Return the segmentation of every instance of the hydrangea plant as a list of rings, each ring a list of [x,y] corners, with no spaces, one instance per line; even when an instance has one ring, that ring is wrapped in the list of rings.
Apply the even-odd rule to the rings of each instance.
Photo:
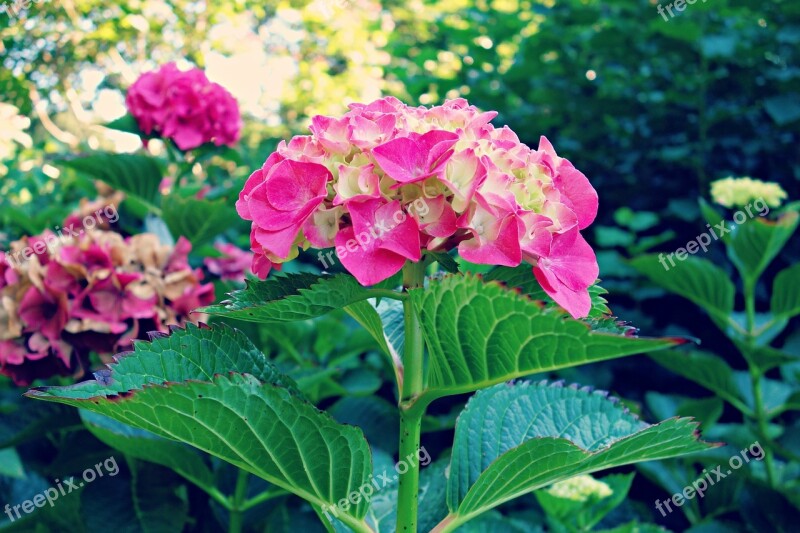
[[[555,483],[611,467],[702,451],[710,445],[698,440],[695,421],[682,417],[648,425],[604,393],[585,387],[526,380],[527,376],[674,346],[685,341],[674,338],[641,338],[611,315],[596,283],[598,272],[594,254],[580,233],[597,215],[597,195],[587,179],[543,138],[537,151],[526,147],[509,128],[496,129],[489,123],[495,113],[481,113],[462,99],[429,109],[409,107],[390,97],[368,104],[354,104],[344,117],[314,117],[310,135],[283,143],[248,180],[236,206],[241,216],[252,222],[253,271],[261,277],[203,313],[261,323],[303,321],[343,308],[373,336],[394,371],[400,439],[396,482],[375,495],[373,450],[359,428],[341,424],[306,400],[301,384],[282,372],[244,334],[227,326],[188,326],[138,344],[91,380],[69,387],[36,388],[28,396],[81,407],[96,422],[97,413],[171,440],[148,440],[149,454],[201,485],[200,475],[185,462],[154,451],[179,440],[224,460],[310,502],[329,531],[452,531],[503,503]],[[430,405],[442,397],[474,393],[457,420],[450,460],[420,488],[421,422]],[[308,247],[320,248],[320,257],[338,257],[347,272],[267,275]],[[482,277],[464,271],[453,255],[457,252],[465,261],[492,266]],[[242,516],[231,512],[231,530],[240,530]]]

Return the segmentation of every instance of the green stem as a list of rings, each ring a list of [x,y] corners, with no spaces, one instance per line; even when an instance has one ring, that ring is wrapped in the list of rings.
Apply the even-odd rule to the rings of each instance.
[[[272,490],[265,491],[243,502],[240,508],[241,512],[245,512],[251,508],[272,499],[290,494],[288,491],[280,489],[274,489]]]
[[[417,458],[420,445],[421,422],[424,412],[408,412],[401,408],[400,429],[399,460],[404,462],[407,468],[399,477],[397,520],[396,532],[401,533],[415,533],[417,529],[419,475],[419,461],[407,459],[410,457]],[[403,300],[404,315],[405,341],[403,363],[403,380],[401,394],[401,405],[420,394],[423,388],[423,360],[424,346],[420,322],[410,300]],[[424,283],[425,271],[425,262],[409,263],[403,268],[403,281],[405,290],[422,287]]]
[[[762,373],[755,363],[753,359],[751,350],[755,347],[756,332],[755,291],[757,279],[745,277],[743,285],[747,326],[747,348],[744,354],[749,368],[754,402],[754,416],[758,435],[764,442],[765,465],[768,483],[773,488],[777,487],[771,437],[768,436],[767,417],[763,399],[761,383]]]
[[[243,524],[243,506],[245,502],[248,484],[249,473],[244,470],[240,469],[238,473],[235,489],[231,502],[229,524],[228,533],[241,533]]]

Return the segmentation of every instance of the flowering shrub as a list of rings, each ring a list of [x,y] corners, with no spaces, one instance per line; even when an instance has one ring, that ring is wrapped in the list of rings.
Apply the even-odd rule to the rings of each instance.
[[[312,136],[298,136],[280,146],[248,180],[236,206],[242,218],[253,221],[251,239],[256,256],[252,271],[264,278],[272,263],[281,263],[296,256],[298,247],[335,247],[344,267],[364,285],[373,285],[398,272],[407,260],[420,261],[421,250],[446,251],[456,247],[463,258],[475,263],[513,267],[527,261],[546,292],[575,317],[587,316],[591,305],[587,288],[597,279],[598,267],[594,253],[579,232],[595,219],[599,199],[585,176],[566,159],[560,158],[544,136],[537,151],[525,146],[509,128],[495,129],[489,122],[497,113],[482,113],[461,98],[433,108],[407,106],[390,97],[367,104],[351,104],[351,111],[340,118],[315,116],[311,125]]]
[[[126,239],[114,231],[94,230],[60,237],[51,232],[13,242],[8,253],[0,252],[0,370],[21,385],[56,374],[82,373],[89,351],[108,354],[130,347],[131,341],[150,331],[167,332],[169,325],[180,325],[188,321],[191,310],[214,301],[213,284],[202,284],[202,271],[192,269],[186,260],[192,245],[181,239],[174,248],[160,244],[156,235],[144,233]]]
[[[602,391],[559,383],[516,381],[523,377],[644,352],[653,352],[686,342],[679,338],[638,338],[632,328],[615,320],[594,283],[599,273],[594,253],[579,232],[595,220],[598,197],[585,176],[558,155],[543,137],[537,151],[526,147],[508,128],[496,129],[489,124],[495,113],[483,113],[459,99],[431,109],[408,107],[390,97],[365,105],[355,103],[343,118],[314,117],[311,134],[284,142],[248,180],[235,207],[251,224],[252,256],[230,246],[218,247],[223,256],[206,260],[209,270],[224,277],[237,277],[245,261],[262,278],[307,247],[332,248],[349,273],[296,272],[249,283],[222,302],[199,311],[224,318],[270,324],[299,321],[320,327],[316,319],[337,309],[349,314],[371,336],[395,379],[397,408],[367,409],[384,427],[368,436],[311,403],[342,362],[338,356],[314,358],[314,369],[286,365],[286,359],[303,360],[277,326],[265,329],[281,352],[264,354],[241,332],[222,324],[186,327],[138,344],[88,381],[69,387],[45,387],[28,391],[30,397],[79,406],[100,425],[125,424],[149,431],[146,447],[166,465],[176,466],[193,452],[183,446],[175,459],[176,439],[232,463],[240,469],[233,497],[222,497],[204,460],[197,460],[189,478],[229,511],[229,531],[242,531],[244,510],[286,491],[306,499],[328,530],[448,533],[511,500],[568,478],[634,462],[662,459],[706,450],[691,419],[677,417],[648,425]],[[439,398],[475,393],[457,418],[451,452],[421,475],[423,421],[429,406]],[[587,506],[602,498],[607,513],[631,487],[629,481],[610,481],[607,490],[578,485]],[[119,434],[138,434],[123,428],[96,433],[134,457],[151,457],[136,441],[117,438]],[[466,260],[495,266],[480,277],[462,271],[444,252],[457,251]],[[106,312],[130,310],[132,317],[147,308],[139,291],[132,291]],[[248,500],[248,473],[256,474],[275,487]],[[394,417],[398,437],[383,452],[376,444]],[[580,509],[578,526],[598,522],[605,512]],[[379,469],[394,452],[400,460],[391,479]],[[192,208],[182,213],[204,225],[214,225]],[[325,386],[333,394],[346,393],[345,379]],[[190,305],[200,305],[202,290],[195,290]],[[435,275],[436,262],[452,275]],[[326,339],[341,335],[335,330],[325,332]],[[104,263],[88,256],[82,263]],[[557,491],[552,500],[567,500]]]
[[[195,68],[183,72],[173,63],[168,63],[156,71],[143,74],[129,89],[126,98],[126,104],[130,113],[136,120],[140,129],[148,135],[155,132],[161,136],[172,139],[181,150],[189,150],[210,142],[220,145],[233,145],[238,141],[242,124],[237,103],[231,94],[220,85],[209,81],[202,70]]]

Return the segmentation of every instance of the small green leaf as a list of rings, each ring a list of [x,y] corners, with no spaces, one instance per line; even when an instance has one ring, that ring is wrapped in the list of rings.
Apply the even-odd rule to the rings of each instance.
[[[253,322],[275,322],[305,320],[381,295],[373,289],[365,288],[352,276],[345,274],[339,274],[331,276],[306,273],[296,273],[274,277],[268,280],[256,282],[248,281],[246,288],[230,294],[231,299],[216,305],[197,310],[200,312]]]
[[[637,462],[673,457],[703,451],[712,446],[698,440],[695,423],[690,419],[674,418],[652,426],[642,422],[603,392],[584,388],[521,382],[514,384],[501,384],[474,394],[458,421],[450,468],[447,498],[450,511],[447,530],[505,502],[551,484],[577,475]]]
[[[637,257],[630,262],[631,266],[663,288],[688,299],[705,310],[722,330],[726,330],[734,304],[735,288],[727,273],[708,260],[688,256],[684,261],[670,261],[669,255],[655,254]]]
[[[785,212],[776,222],[763,218],[756,218],[734,226],[728,248],[728,255],[744,279],[757,279],[778,254],[795,231],[800,221],[800,214],[791,210]]]
[[[771,311],[773,315],[779,319],[787,319],[800,314],[800,262],[779,272],[774,281],[771,303]]]
[[[701,385],[746,414],[751,413],[746,404],[746,398],[742,395],[734,378],[734,372],[721,358],[713,354],[699,351],[691,352],[676,352],[657,354],[651,354],[650,357],[669,370]]]
[[[412,301],[420,315],[420,321],[430,354],[427,386],[417,401],[424,405],[439,397],[473,391],[514,378],[670,347],[686,341],[673,338],[638,338],[629,334],[621,335],[593,332],[586,323],[566,317],[561,309],[550,309],[494,282],[486,283],[471,275],[446,277],[440,281],[431,281],[428,289],[417,289],[410,292]]]
[[[126,113],[125,115],[108,123],[103,125],[104,127],[115,130],[134,134],[144,138],[153,138],[147,135],[140,129],[136,120],[132,115]]]
[[[443,270],[449,273],[459,273],[459,266],[457,261],[449,254],[445,252],[426,252],[426,254],[432,257],[440,265]]]

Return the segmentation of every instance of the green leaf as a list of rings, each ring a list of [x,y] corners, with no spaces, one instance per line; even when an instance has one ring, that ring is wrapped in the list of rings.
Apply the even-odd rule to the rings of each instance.
[[[163,218],[169,228],[172,235],[176,240],[181,236],[186,237],[195,247],[204,244],[228,229],[239,220],[236,212],[225,199],[213,201],[203,200],[191,197],[183,197],[178,194],[173,194],[163,202]]]
[[[25,477],[25,470],[15,448],[7,448],[3,449],[0,449],[0,476],[12,477],[21,479]]]
[[[426,252],[426,254],[431,256],[440,265],[443,270],[449,273],[459,273],[459,265],[457,261],[449,254],[445,252]]]
[[[652,254],[633,259],[630,263],[635,269],[658,285],[669,291],[688,299],[705,310],[723,331],[727,329],[734,303],[735,288],[727,273],[708,260],[688,256],[684,261],[674,260],[674,267],[665,254],[662,258],[663,262],[659,261],[659,256]]]
[[[511,379],[668,347],[683,343],[683,339],[667,338],[638,338],[634,336],[592,332],[587,324],[565,317],[563,311],[544,308],[539,304],[494,282],[484,283],[478,278],[469,275],[445,277],[442,281],[431,281],[429,289],[417,289],[410,292],[412,301],[420,315],[420,321],[430,354],[427,387],[418,400],[422,406],[439,397],[473,391]]]
[[[777,319],[787,319],[800,314],[800,262],[779,272],[774,281],[771,302],[771,312]]]
[[[108,123],[103,125],[104,127],[115,130],[134,134],[144,138],[153,138],[153,136],[149,136],[140,129],[136,120],[132,115],[126,113],[125,115]]]
[[[155,160],[149,157],[135,154],[115,154],[99,152],[92,155],[63,161],[63,165],[96,179],[103,181],[112,187],[134,196],[154,210],[158,212],[159,196],[159,188],[163,175],[161,170]]]
[[[81,513],[87,531],[105,531],[111,528],[110,524],[114,524],[113,528],[136,533],[178,533],[184,530],[188,513],[188,500],[185,486],[177,475],[167,469],[157,465],[136,461],[132,459],[128,461],[129,472],[118,472],[117,476],[100,478],[90,484],[86,485],[80,495]]]
[[[341,425],[306,401],[297,390],[292,380],[282,374],[240,333],[227,327],[215,328],[189,326],[175,331],[169,336],[156,336],[151,343],[135,343],[135,352],[122,357],[106,371],[96,373],[97,379],[66,387],[44,387],[31,390],[26,394],[34,398],[64,403],[86,409],[167,438],[184,442],[252,473],[319,506],[334,505],[367,482],[371,472],[370,451],[361,431],[353,427]],[[353,528],[361,529],[368,505],[363,502],[339,513],[339,518]]]
[[[253,322],[275,322],[304,320],[320,316],[337,309],[381,295],[376,289],[365,288],[352,276],[345,274],[326,276],[308,273],[297,273],[273,277],[269,280],[256,282],[248,281],[246,288],[230,294],[231,299],[215,305],[198,310],[200,312]]]
[[[594,481],[606,486],[611,494],[582,494],[582,493],[562,495],[558,492],[547,489],[541,489],[534,492],[535,496],[546,513],[548,519],[557,519],[559,523],[567,526],[568,530],[575,531],[589,531],[609,513],[623,502],[626,498],[630,489],[635,473],[624,475],[610,475]],[[576,491],[574,487],[568,486],[582,478],[573,479],[560,482],[567,485],[566,492]]]
[[[151,432],[127,425],[106,416],[82,408],[80,413],[85,425],[93,435],[106,444],[130,457],[158,464],[167,467],[208,492],[215,489],[214,475],[198,451],[183,443],[161,437]]]
[[[717,395],[744,413],[749,414],[750,410],[746,403],[746,399],[741,393],[735,380],[733,370],[719,357],[713,354],[699,351],[691,352],[677,352],[657,354],[651,354],[650,357],[663,366],[673,372],[699,384]]]
[[[347,306],[343,309],[360,324],[375,340],[383,352],[389,356],[395,371],[402,366],[402,356],[404,345],[404,318],[403,303],[397,300],[383,298],[376,304],[374,300],[361,301]]]
[[[370,396],[366,397],[346,397],[342,398],[329,408],[328,412],[340,423],[353,425],[361,428],[370,444],[390,454],[396,454],[398,450],[399,434],[399,415],[396,407],[379,396]]]
[[[787,241],[795,231],[800,221],[800,215],[795,211],[786,211],[776,222],[763,218],[756,218],[737,225],[733,225],[733,230],[728,248],[728,256],[745,279],[757,279],[783,248]]]
[[[659,424],[647,425],[601,391],[555,384],[521,382],[514,384],[501,384],[476,393],[460,416],[457,424],[449,477],[447,499],[451,514],[443,523],[448,523],[447,531],[494,507],[537,489],[577,475],[637,462],[673,457],[702,451],[711,446],[698,440],[695,423],[690,419],[673,418]]]

